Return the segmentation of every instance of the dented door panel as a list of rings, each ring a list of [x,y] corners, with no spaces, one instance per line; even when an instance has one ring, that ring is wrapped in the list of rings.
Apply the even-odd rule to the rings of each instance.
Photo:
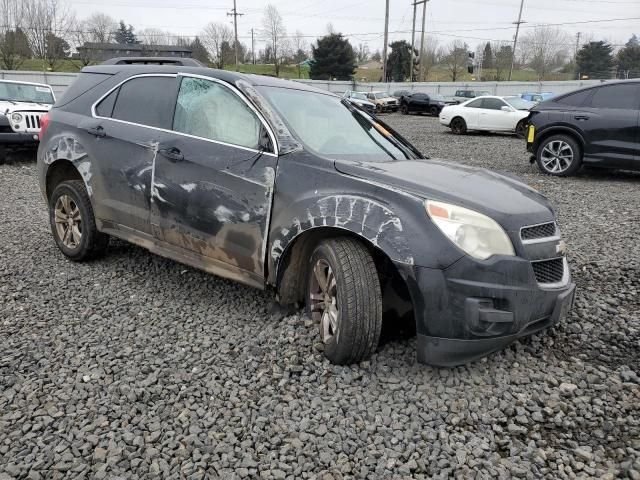
[[[176,133],[159,146],[159,152],[156,157],[151,201],[152,221],[158,225],[161,240],[178,247],[192,251],[203,257],[203,262],[209,259],[226,264],[233,270],[245,271],[261,279],[264,275],[264,255],[268,220],[271,206],[277,157],[182,135]],[[161,153],[169,149],[179,150],[183,157],[179,162]]]

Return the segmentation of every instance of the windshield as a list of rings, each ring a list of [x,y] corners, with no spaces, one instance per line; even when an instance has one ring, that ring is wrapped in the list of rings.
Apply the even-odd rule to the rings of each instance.
[[[366,101],[367,99],[366,95],[362,93],[355,92],[351,94],[351,98],[356,98],[354,99],[362,100]]]
[[[339,98],[329,95],[286,88],[262,86],[258,88],[275,108],[293,133],[308,149],[320,155],[346,159],[383,162],[388,161],[421,158],[420,154],[407,143],[370,116]]]
[[[26,102],[50,104],[54,104],[54,98],[50,87],[44,86],[25,84],[16,83],[0,82],[0,100],[19,102]]]
[[[527,110],[531,108],[533,103],[527,100],[526,100],[519,97],[508,97],[503,99],[514,108],[518,110]]]

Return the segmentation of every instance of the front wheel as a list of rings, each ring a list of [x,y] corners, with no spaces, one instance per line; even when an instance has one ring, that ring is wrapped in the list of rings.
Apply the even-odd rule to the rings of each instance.
[[[403,115],[407,115],[409,114],[409,110],[407,105],[402,105],[400,108],[400,110]]]
[[[450,127],[453,133],[459,135],[465,134],[467,132],[467,128],[466,123],[464,119],[460,117],[455,117],[457,118],[452,119],[450,125]]]
[[[430,114],[435,117],[439,116],[439,111],[438,107],[434,106],[430,107]]]
[[[375,264],[371,255],[362,244],[350,238],[342,238],[324,240],[314,251],[309,262],[306,301],[306,314],[319,324],[321,341],[325,344],[325,356],[332,363],[342,365],[360,362],[369,358],[378,346],[382,323],[382,297],[380,284]]]
[[[559,134],[561,135],[554,135],[544,140],[538,147],[536,155],[536,161],[540,170],[544,173],[556,176],[570,176],[578,171],[582,162],[582,154],[580,146],[575,139],[567,135]]]

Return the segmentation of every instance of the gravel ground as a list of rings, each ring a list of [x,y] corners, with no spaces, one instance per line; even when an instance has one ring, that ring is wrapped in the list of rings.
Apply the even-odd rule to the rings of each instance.
[[[415,363],[415,339],[399,339],[383,344],[372,360],[353,367],[336,367],[324,360],[314,326],[300,314],[284,317],[271,313],[272,296],[200,272],[115,241],[106,259],[78,266],[64,259],[50,238],[45,208],[37,187],[32,157],[22,158],[0,168],[0,371],[0,480],[11,478],[327,478],[640,478],[640,215],[639,174],[589,172],[570,179],[543,178],[529,162],[522,141],[509,136],[475,135],[455,137],[431,118],[390,115],[386,120],[428,154],[516,174],[550,197],[557,209],[578,291],[575,310],[568,319],[552,331],[529,338],[481,361],[453,369],[437,369]]]

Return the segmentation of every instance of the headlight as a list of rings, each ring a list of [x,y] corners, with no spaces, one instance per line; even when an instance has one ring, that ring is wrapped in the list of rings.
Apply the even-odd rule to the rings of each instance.
[[[428,214],[437,227],[442,231],[445,236],[466,253],[476,259],[484,260],[494,255],[515,255],[512,243],[507,235],[500,225],[489,217],[475,211],[461,207],[445,203],[428,200],[424,203]]]
[[[12,121],[16,123],[17,123],[21,122],[23,118],[21,114],[17,113],[13,113],[11,117]]]

